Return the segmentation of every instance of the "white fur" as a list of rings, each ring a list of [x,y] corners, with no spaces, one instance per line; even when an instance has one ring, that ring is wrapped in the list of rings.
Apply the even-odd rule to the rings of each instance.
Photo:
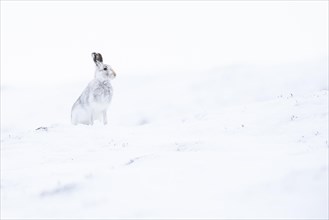
[[[95,120],[100,120],[104,125],[107,124],[107,110],[112,98],[113,93],[113,89],[111,85],[110,80],[115,78],[116,74],[109,65],[106,65],[99,61],[94,60],[96,65],[95,77],[88,85],[74,104],[72,108],[71,115],[71,120],[72,124],[76,125],[78,124],[93,125]],[[105,67],[108,70],[104,70]]]

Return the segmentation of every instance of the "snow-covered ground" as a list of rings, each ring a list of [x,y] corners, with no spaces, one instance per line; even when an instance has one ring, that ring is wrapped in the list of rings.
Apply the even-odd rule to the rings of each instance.
[[[50,85],[37,84],[22,86],[11,84],[1,86],[1,218],[204,218],[300,218],[305,219],[328,218],[328,71],[326,62],[318,63],[295,63],[275,65],[233,65],[191,73],[185,73],[124,75],[117,72],[117,78],[113,81],[114,95],[109,111],[109,123],[106,127],[97,122],[95,126],[74,126],[70,124],[70,108],[88,81]]]

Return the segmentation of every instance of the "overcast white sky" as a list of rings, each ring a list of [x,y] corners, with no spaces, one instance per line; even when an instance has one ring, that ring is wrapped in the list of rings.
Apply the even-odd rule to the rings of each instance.
[[[1,84],[30,81],[68,81],[77,77],[81,79],[89,79],[93,72],[93,65],[90,54],[95,51],[103,54],[105,63],[109,64],[120,74],[170,74],[194,71],[201,71],[228,64],[247,63],[259,64],[317,60],[328,56],[328,1],[263,1],[231,1],[201,1],[135,2],[94,1],[72,2],[57,1],[51,2],[1,1]]]

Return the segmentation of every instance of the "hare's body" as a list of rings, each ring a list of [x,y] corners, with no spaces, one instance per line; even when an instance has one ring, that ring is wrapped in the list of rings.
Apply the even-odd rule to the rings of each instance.
[[[99,79],[95,79],[90,82],[76,102],[74,104],[72,108],[72,114],[71,116],[73,124],[79,124],[79,123],[83,124],[92,125],[94,120],[101,120],[106,125],[107,121],[106,113],[112,97],[113,91],[111,84],[108,80],[103,81],[97,80]]]
[[[72,108],[71,115],[71,120],[73,125],[80,124],[93,125],[95,120],[99,120],[106,124],[107,124],[107,110],[111,101],[113,93],[113,89],[111,85],[110,80],[115,77],[115,72],[109,66],[104,64],[98,60],[94,58],[96,64],[96,68],[95,77],[88,85],[74,104]]]

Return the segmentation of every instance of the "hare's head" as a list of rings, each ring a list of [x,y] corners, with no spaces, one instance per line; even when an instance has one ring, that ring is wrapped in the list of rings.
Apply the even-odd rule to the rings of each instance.
[[[108,79],[113,79],[116,77],[116,73],[114,71],[110,66],[111,65],[103,64],[103,59],[101,54],[99,53],[95,53],[95,51],[92,55],[93,61],[94,61],[96,65],[95,78]]]

